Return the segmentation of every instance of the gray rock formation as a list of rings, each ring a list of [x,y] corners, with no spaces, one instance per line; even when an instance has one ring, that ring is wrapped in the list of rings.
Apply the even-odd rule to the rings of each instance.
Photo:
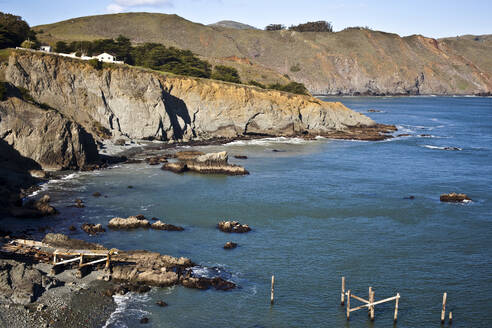
[[[94,139],[78,124],[68,119],[61,114],[54,110],[46,110],[18,98],[12,97],[0,103],[0,138],[17,150],[21,156],[32,159],[45,170],[79,169],[98,159],[97,149]]]
[[[24,263],[11,260],[0,260],[0,300],[4,302],[9,302],[26,305],[36,300],[43,292],[53,286],[53,280],[40,271]]]
[[[340,103],[330,103],[311,97],[204,79],[167,75],[142,69],[119,66],[97,70],[81,60],[63,58],[55,55],[43,55],[31,52],[15,51],[10,58],[5,78],[15,85],[27,89],[35,100],[58,109],[64,116],[82,124],[89,131],[95,132],[108,129],[114,137],[125,136],[131,138],[155,138],[163,140],[202,140],[216,138],[234,138],[250,135],[261,135],[290,136],[303,134],[325,135],[346,130],[351,127],[376,125],[370,118],[349,109]]]

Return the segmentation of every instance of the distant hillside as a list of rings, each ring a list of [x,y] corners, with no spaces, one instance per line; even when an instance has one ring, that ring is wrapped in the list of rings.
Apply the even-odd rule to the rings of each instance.
[[[211,26],[215,26],[227,28],[243,30],[251,29],[256,30],[257,28],[253,26],[245,24],[238,22],[226,20],[225,20],[212,24],[208,25]]]
[[[231,62],[238,68],[244,81],[251,79],[267,82],[288,77],[293,80],[304,83],[312,93],[321,94],[472,94],[492,92],[492,47],[491,36],[449,38],[436,40],[417,35],[402,38],[394,34],[359,28],[351,28],[335,33],[325,33],[282,31],[244,30],[197,24],[175,15],[148,13],[127,13],[77,18],[53,24],[34,27],[41,41],[53,44],[59,40],[69,41],[116,37],[122,33],[136,43],[155,42],[190,50],[213,62],[222,63]]]

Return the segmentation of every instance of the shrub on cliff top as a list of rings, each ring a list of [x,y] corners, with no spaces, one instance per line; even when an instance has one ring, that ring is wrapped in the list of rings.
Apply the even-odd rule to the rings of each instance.
[[[309,22],[295,26],[288,27],[290,31],[291,30],[299,32],[333,32],[333,27],[331,23],[326,21],[319,21],[315,22]]]
[[[267,88],[266,87],[265,85],[261,83],[254,80],[251,80],[247,83],[250,85],[262,88],[263,89]]]
[[[238,83],[242,83],[241,82],[238,71],[235,68],[221,65],[216,65],[218,66],[215,66],[211,76],[212,79],[220,80],[228,82]]]
[[[307,89],[304,85],[304,84],[296,82],[291,82],[285,85],[282,85],[278,83],[272,84],[268,86],[269,89],[273,89],[281,91],[287,92],[304,95],[309,95],[309,93]]]
[[[92,59],[88,61],[88,64],[97,70],[99,70],[103,68],[102,62],[97,59]]]

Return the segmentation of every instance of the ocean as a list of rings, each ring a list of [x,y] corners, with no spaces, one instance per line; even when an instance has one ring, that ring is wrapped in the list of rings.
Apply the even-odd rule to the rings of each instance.
[[[44,186],[61,214],[55,217],[32,220],[3,220],[4,227],[13,229],[29,224],[36,228],[47,225],[71,236],[122,249],[145,249],[171,255],[188,257],[204,267],[203,274],[218,274],[237,283],[240,288],[229,292],[211,290],[201,291],[181,287],[155,288],[148,294],[117,297],[118,309],[108,321],[105,327],[135,327],[142,316],[150,318],[149,327],[392,327],[394,302],[376,305],[374,322],[369,321],[366,309],[352,312],[349,323],[340,301],[341,277],[346,277],[347,289],[358,296],[367,298],[369,286],[373,288],[377,300],[401,294],[397,327],[439,327],[443,292],[448,292],[447,310],[453,312],[453,327],[489,327],[492,305],[492,99],[471,97],[329,97],[327,101],[339,101],[381,123],[395,124],[403,136],[379,142],[332,140],[321,138],[311,141],[293,138],[270,138],[251,141],[239,141],[224,145],[199,147],[203,152],[228,150],[231,162],[245,166],[252,173],[246,177],[187,174],[179,175],[145,164],[122,164],[107,170],[88,173],[77,173]],[[91,238],[82,231],[70,232],[69,227],[87,222],[107,224],[113,216],[125,217],[137,214],[159,218],[165,222],[183,226],[186,231],[174,232],[148,230],[110,231]],[[216,224],[223,219],[234,219],[251,226],[253,231],[246,234],[226,234],[217,230]],[[440,193],[463,192],[474,200],[467,204],[440,203]],[[275,305],[270,305],[270,282],[275,274]],[[77,197],[85,201],[86,208],[67,208]],[[235,250],[223,250],[226,241],[234,241],[240,245]],[[170,305],[164,308],[155,305],[156,300],[163,300]],[[247,160],[234,159],[231,155],[247,155]],[[97,191],[107,197],[94,198],[91,194]],[[360,305],[352,299],[352,307]]]

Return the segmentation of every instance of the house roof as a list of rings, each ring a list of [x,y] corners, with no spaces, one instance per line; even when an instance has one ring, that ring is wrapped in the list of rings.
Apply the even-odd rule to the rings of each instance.
[[[110,53],[104,52],[96,56],[97,57],[104,55],[109,55],[115,57],[117,56],[115,55]]]

